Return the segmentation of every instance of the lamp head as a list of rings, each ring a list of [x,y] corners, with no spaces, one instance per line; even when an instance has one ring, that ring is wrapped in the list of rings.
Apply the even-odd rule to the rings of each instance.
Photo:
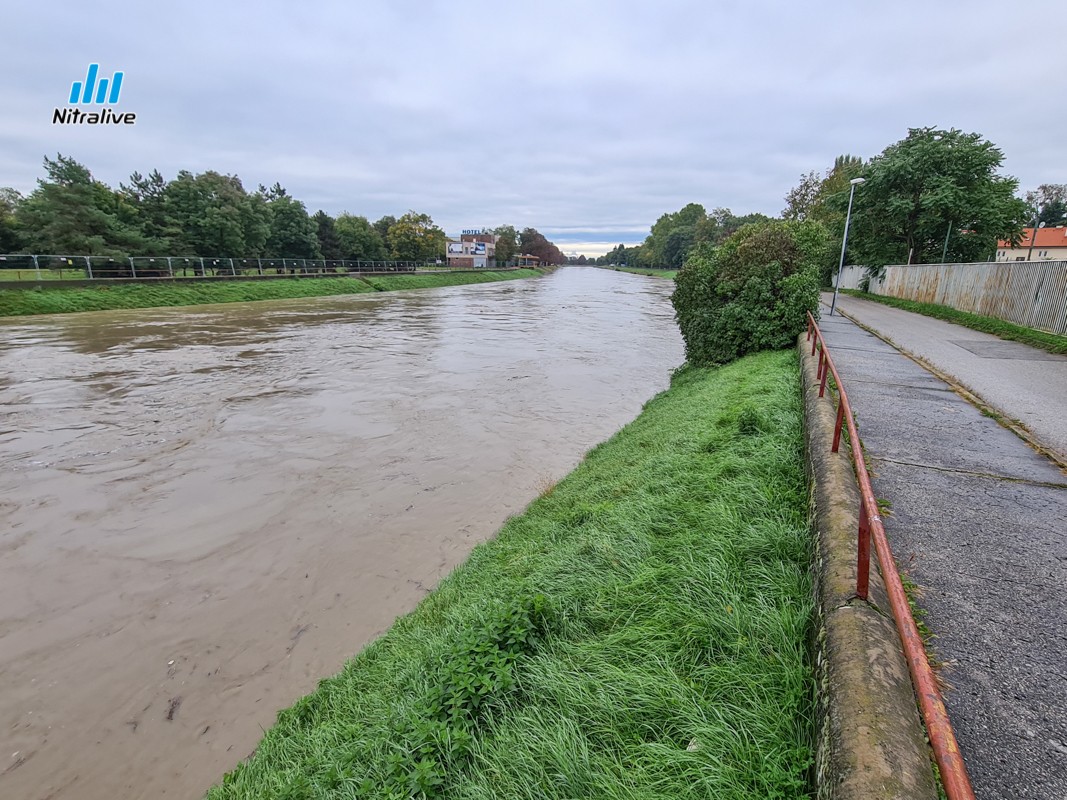
[[[850,184],[854,185],[858,185],[864,183],[866,178],[858,177],[851,180]]]

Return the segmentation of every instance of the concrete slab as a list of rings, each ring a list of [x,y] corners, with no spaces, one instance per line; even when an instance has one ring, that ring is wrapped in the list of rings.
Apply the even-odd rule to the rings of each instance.
[[[892,500],[893,514],[884,522],[898,562],[924,591],[920,603],[936,636],[932,645],[937,657],[949,663],[940,674],[950,685],[945,698],[978,798],[1067,798],[1067,672],[1063,666],[1067,647],[1067,606],[1062,589],[1067,585],[1067,542],[1061,520],[1067,519],[1067,489],[927,469],[875,460],[875,492]]]
[[[842,371],[842,376],[857,418],[861,438],[871,454],[883,458],[927,465],[946,470],[958,470],[1067,486],[1067,477],[1048,460],[1035,453],[1016,436],[942,385],[940,389],[859,382],[852,384]]]
[[[950,343],[956,345],[981,358],[1038,361],[1050,361],[1061,362],[1064,357],[1032,348],[1021,343],[1006,341],[993,342],[981,340],[977,341],[969,340],[950,340]]]

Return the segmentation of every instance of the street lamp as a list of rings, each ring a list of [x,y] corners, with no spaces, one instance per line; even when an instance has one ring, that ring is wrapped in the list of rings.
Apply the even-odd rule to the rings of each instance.
[[[835,288],[830,310],[830,316],[833,316],[839,294],[840,282],[844,264],[853,199],[856,186],[865,182],[865,178],[858,177],[851,180],[850,195],[842,246],[838,272],[836,277]]]

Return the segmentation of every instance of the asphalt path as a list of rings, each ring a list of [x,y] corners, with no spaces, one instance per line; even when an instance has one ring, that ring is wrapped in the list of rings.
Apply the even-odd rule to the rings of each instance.
[[[908,352],[924,359],[1010,419],[1021,421],[1042,444],[1056,453],[1062,463],[1067,462],[1067,356],[1051,354],[1039,349],[922,315],[904,311],[876,302],[848,296],[839,296],[838,305],[845,313]]]
[[[884,524],[900,568],[922,591],[917,604],[935,635],[931,648],[945,685],[945,699],[978,799],[1067,800],[1067,540],[1067,478],[1055,463],[956,393],[949,385],[886,342],[839,315],[829,317],[824,307],[821,326],[851,402],[872,470],[875,495],[891,507]],[[1006,415],[1021,420],[1044,445],[1066,452],[1067,361],[949,324],[846,296],[838,306],[898,345],[926,359]]]

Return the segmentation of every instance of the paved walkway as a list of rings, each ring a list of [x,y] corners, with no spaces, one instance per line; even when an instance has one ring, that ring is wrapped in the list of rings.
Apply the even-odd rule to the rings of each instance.
[[[1014,798],[1067,800],[1067,477],[1048,459],[953,392],[949,386],[891,346],[841,316],[827,317],[825,307],[820,323],[850,397],[871,463],[875,495],[892,503],[885,527],[901,569],[925,592],[919,602],[934,633],[933,651],[946,665],[939,674],[950,685],[944,696],[979,800]],[[973,392],[1039,433],[1038,415],[1062,436],[1067,425],[1067,389],[1054,396],[1040,394],[1067,374],[1067,365],[1024,351],[1012,358],[974,354],[998,339],[909,313],[846,297],[838,305],[907,349],[922,354],[943,371],[958,376]],[[992,401],[1022,371],[1031,376],[1027,391],[1044,398],[1034,414],[1028,409]]]
[[[874,330],[908,352],[921,357],[1011,419],[1021,420],[1039,442],[1057,454],[1063,464],[1067,460],[1067,356],[1055,355],[1018,343],[918,314],[902,311],[879,303],[846,296],[839,296],[839,307],[862,324]]]

